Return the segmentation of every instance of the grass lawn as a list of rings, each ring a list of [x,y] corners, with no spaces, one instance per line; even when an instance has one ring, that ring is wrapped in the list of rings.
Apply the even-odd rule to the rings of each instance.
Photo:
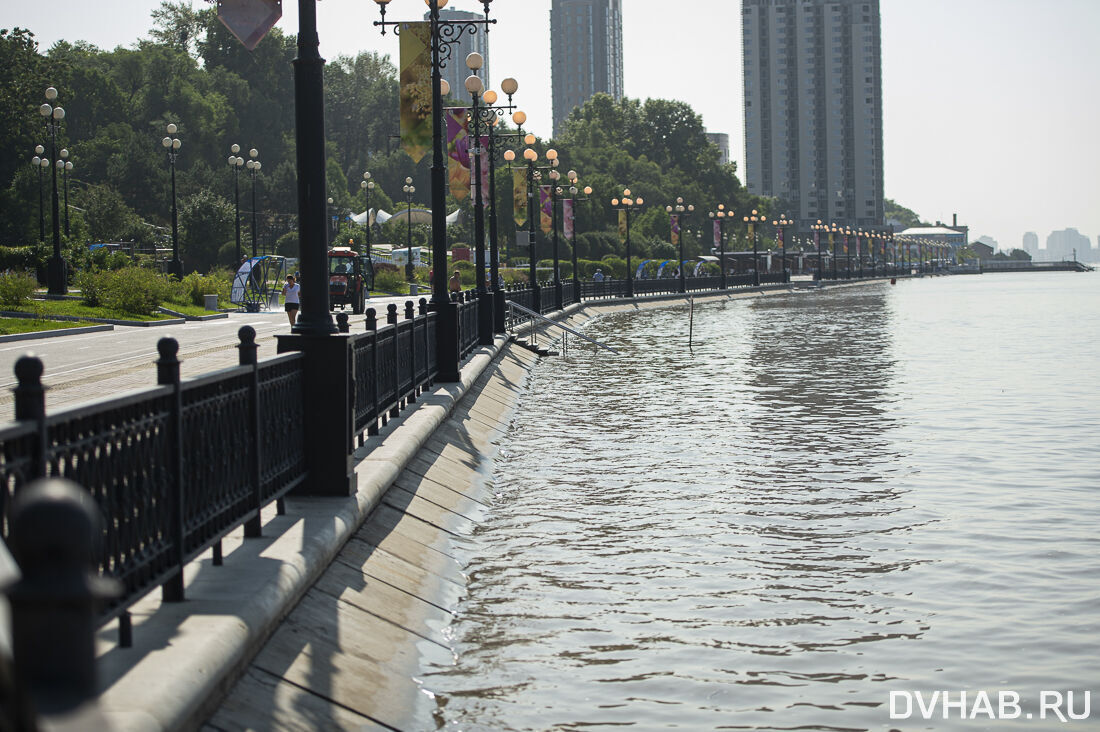
[[[152,321],[171,319],[173,316],[162,314],[137,315],[132,313],[100,307],[90,307],[77,300],[47,300],[43,301],[36,301],[30,305],[18,308],[15,310],[42,315],[61,315],[81,317],[121,320]]]
[[[174,302],[166,302],[161,305],[170,310],[187,315],[199,317],[218,314],[221,311],[211,311],[207,310],[202,306],[197,306],[190,304],[185,305]],[[223,307],[224,303],[219,303],[219,307]]]
[[[82,327],[83,323],[19,318],[0,318],[0,335],[7,335]]]

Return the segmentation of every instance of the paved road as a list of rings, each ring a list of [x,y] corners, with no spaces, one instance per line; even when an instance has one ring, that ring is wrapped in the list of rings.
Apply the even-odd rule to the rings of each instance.
[[[38,340],[0,343],[0,418],[0,422],[12,419],[12,389],[15,385],[14,364],[18,358],[30,351],[41,358],[45,367],[43,381],[49,388],[47,395],[47,410],[113,396],[127,391],[156,385],[157,341],[166,336],[176,338],[180,345],[181,373],[184,378],[191,378],[237,364],[238,329],[244,325],[251,325],[257,332],[260,359],[273,357],[278,350],[274,335],[291,332],[288,321],[282,310],[256,313],[232,313],[225,319],[168,326],[146,327],[115,326],[115,330],[79,335],[63,336]],[[390,302],[404,303],[409,297],[375,297],[367,305],[383,312]],[[348,308],[354,332],[362,329],[363,316],[354,316]]]

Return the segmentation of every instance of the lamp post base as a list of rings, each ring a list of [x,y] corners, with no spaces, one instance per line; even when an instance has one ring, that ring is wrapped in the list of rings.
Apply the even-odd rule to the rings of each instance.
[[[494,341],[494,309],[495,305],[493,293],[488,292],[478,294],[479,345],[491,345]]]
[[[460,382],[458,324],[458,306],[454,302],[437,302],[431,303],[431,308],[437,313],[436,330],[437,367],[436,382]]]
[[[167,274],[177,276],[175,277],[182,279],[183,275],[183,264],[181,260],[170,260],[167,265]]]
[[[66,263],[63,258],[55,256],[49,259],[47,265],[47,275],[48,293],[56,295],[63,295],[67,293],[67,268]]]
[[[506,329],[506,308],[507,310],[505,291],[497,289],[492,293],[493,299],[493,320],[495,333],[504,333]]]

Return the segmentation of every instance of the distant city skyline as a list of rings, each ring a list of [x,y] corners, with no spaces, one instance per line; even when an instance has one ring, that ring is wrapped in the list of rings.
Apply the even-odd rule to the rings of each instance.
[[[1033,0],[880,0],[882,23],[885,196],[917,212],[924,221],[950,221],[953,212],[977,235],[988,234],[1009,249],[1029,230],[1042,235],[1073,226],[1094,241],[1100,233],[1100,138],[1092,130],[1100,114],[1100,97],[1088,92],[1100,75],[1100,45],[1094,42],[1100,23],[1100,3],[1095,0],[1051,0],[1039,9]],[[708,131],[729,134],[731,152],[741,180],[745,182],[740,2],[696,0],[671,7],[662,0],[629,0],[623,7],[624,92],[628,97],[679,99],[700,113]],[[491,30],[494,77],[514,76],[521,85],[515,101],[529,114],[528,129],[547,137],[552,130],[549,0],[496,0],[490,14],[499,21]],[[151,26],[149,15],[160,0],[56,0],[52,3],[24,3],[5,8],[2,27],[28,27],[46,48],[57,40],[86,40],[101,47],[132,46]],[[391,34],[381,37],[371,23],[378,18],[377,4],[363,0],[327,0],[317,5],[321,48],[327,58],[369,50],[397,57],[397,41]],[[424,11],[421,0],[395,0],[388,5],[388,18],[417,20]],[[297,30],[296,2],[285,2],[279,27],[290,34]],[[480,1],[450,0],[448,7],[480,12]],[[201,0],[190,0],[195,8],[211,7]]]

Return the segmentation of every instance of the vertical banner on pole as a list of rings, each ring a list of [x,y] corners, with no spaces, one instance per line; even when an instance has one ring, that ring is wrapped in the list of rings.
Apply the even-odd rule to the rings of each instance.
[[[464,108],[448,108],[446,117],[447,127],[448,177],[450,192],[455,199],[459,201],[465,200],[471,188],[469,141],[467,122],[468,109]]]
[[[624,210],[618,210],[618,228],[620,240],[625,243],[627,236],[627,212]]]
[[[490,194],[489,179],[488,136],[481,136],[479,148],[481,152],[479,156],[480,160],[481,176],[482,204],[483,208],[487,208],[491,197]],[[471,187],[470,192],[471,200],[476,201],[476,182],[471,175]]]
[[[550,186],[539,186],[540,202],[540,227],[545,234],[549,234],[553,228],[552,207],[552,202]]]
[[[574,201],[570,199],[563,200],[563,228],[564,236],[566,240],[572,241],[574,234]]]
[[[678,246],[680,239],[680,231],[679,216],[674,214],[670,216],[670,230],[671,234],[670,239],[670,243],[674,246]]]
[[[430,54],[430,24],[426,22],[402,24],[400,36],[400,126],[402,148],[416,164],[424,157],[430,148],[432,137],[431,115],[432,109],[432,96]]]
[[[527,188],[526,171],[520,168],[512,170],[513,180],[513,212],[514,220],[517,226],[523,226],[527,220]]]

